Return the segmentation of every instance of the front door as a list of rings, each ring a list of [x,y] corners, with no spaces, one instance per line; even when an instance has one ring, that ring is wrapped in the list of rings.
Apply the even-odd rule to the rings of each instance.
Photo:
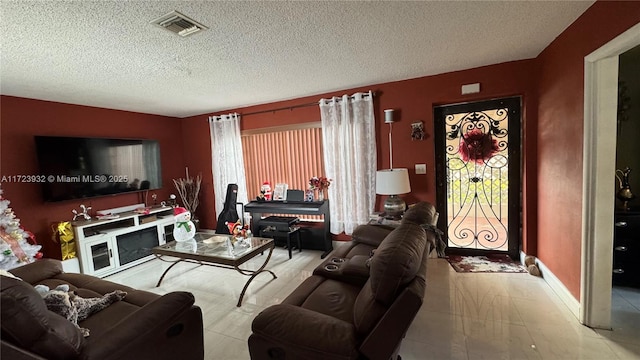
[[[507,253],[514,259],[519,259],[521,214],[520,203],[521,191],[520,182],[521,97],[499,99],[469,103],[440,106],[434,108],[434,119],[436,154],[437,206],[440,214],[439,226],[446,233],[447,254],[480,255],[490,253]]]

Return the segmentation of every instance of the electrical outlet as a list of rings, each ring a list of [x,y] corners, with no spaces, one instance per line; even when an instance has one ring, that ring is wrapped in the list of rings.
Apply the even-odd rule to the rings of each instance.
[[[426,164],[415,164],[415,168],[416,174],[426,174]]]

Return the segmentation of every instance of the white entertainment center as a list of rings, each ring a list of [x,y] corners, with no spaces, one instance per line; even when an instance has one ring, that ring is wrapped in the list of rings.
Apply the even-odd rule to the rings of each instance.
[[[173,208],[168,206],[153,207],[142,213],[132,210],[144,205],[140,204],[111,210],[114,218],[102,219],[95,219],[72,222],[75,235],[81,272],[99,277],[103,277],[139,264],[152,259],[151,248],[172,241],[172,232],[174,223]]]

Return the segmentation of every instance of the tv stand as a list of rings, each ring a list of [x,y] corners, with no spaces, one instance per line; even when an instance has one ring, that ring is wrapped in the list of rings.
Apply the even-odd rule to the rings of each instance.
[[[152,207],[147,215],[131,211],[121,212],[117,218],[84,220],[72,222],[74,230],[81,273],[102,277],[118,272],[154,258],[151,252],[152,248],[173,240],[172,233],[174,221],[173,207]]]

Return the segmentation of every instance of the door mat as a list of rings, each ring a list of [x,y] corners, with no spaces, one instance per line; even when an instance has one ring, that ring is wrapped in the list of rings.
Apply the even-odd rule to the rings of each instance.
[[[451,255],[447,256],[447,259],[456,272],[493,272],[516,273],[526,273],[527,271],[525,267],[518,262],[514,261],[507,254],[493,254],[485,256],[469,256]]]

